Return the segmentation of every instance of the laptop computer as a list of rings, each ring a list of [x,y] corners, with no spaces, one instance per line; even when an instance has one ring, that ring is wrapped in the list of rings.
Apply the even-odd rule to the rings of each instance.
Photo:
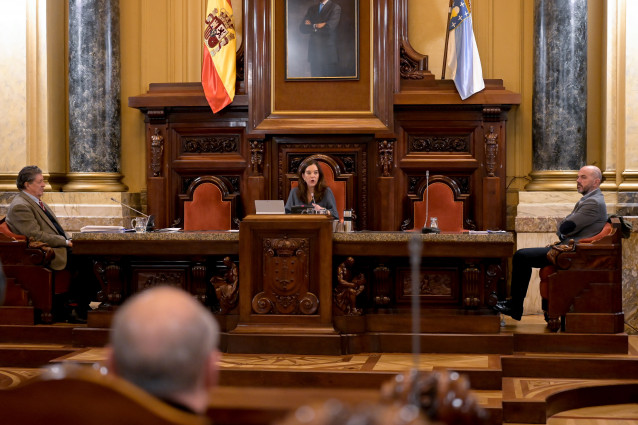
[[[255,204],[256,214],[285,214],[284,201],[282,200],[255,200]]]

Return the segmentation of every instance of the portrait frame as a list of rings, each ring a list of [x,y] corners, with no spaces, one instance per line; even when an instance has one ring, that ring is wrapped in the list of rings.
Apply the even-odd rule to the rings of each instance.
[[[320,14],[319,7],[320,0],[285,0],[285,81],[359,80],[359,0],[329,0],[324,9]]]

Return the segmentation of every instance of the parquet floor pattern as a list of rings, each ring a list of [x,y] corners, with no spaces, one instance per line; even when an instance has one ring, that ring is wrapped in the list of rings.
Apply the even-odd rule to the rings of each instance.
[[[330,372],[353,375],[351,388],[332,388],[327,385],[296,387],[278,385],[276,375],[268,375],[272,381],[262,382],[258,386],[234,385],[225,382],[211,394],[211,405],[240,408],[248,403],[255,408],[271,406],[283,408],[297,406],[310,401],[338,397],[346,402],[377,401],[380,395],[379,388],[356,384],[358,373],[377,374],[388,376],[416,367],[424,372],[447,369],[481,371],[499,373],[501,368],[501,356],[497,354],[421,354],[417,356],[398,353],[365,353],[359,354],[338,356],[306,355],[223,354],[219,365],[222,373],[253,371],[287,373],[313,373]],[[568,379],[512,377],[502,377],[502,390],[475,390],[474,393],[481,405],[489,409],[500,409],[504,400],[512,399],[535,401],[559,390],[592,384],[590,379]],[[634,404],[594,407],[566,411],[555,415],[546,422],[551,425],[613,425],[638,424],[638,393]],[[5,367],[0,362],[0,388],[11,388],[42,373],[40,368],[27,368]],[[100,347],[76,348],[70,353],[51,360],[55,362],[104,363],[107,353],[106,348]],[[625,356],[604,354],[533,354],[537,357],[598,358],[625,358],[638,360],[638,336],[629,336],[629,351]],[[525,317],[522,322],[506,320],[502,332],[539,332],[539,317]],[[0,349],[28,350],[33,349],[68,349],[74,347],[52,344],[29,344],[1,343]],[[596,380],[597,384],[624,382],[616,379]],[[515,354],[525,356],[526,352]]]

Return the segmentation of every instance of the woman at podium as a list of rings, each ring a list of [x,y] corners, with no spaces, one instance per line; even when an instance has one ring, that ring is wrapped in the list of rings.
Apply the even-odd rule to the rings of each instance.
[[[299,171],[298,187],[292,188],[285,206],[285,212],[289,214],[305,208],[311,209],[319,213],[323,210],[328,214],[335,218],[339,217],[336,207],[336,201],[333,193],[330,188],[325,185],[323,173],[316,160],[311,160],[304,164]]]

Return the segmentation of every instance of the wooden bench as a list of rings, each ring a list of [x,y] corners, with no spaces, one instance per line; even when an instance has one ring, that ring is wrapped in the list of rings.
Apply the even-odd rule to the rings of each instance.
[[[624,316],[622,304],[622,236],[620,220],[614,216],[598,235],[576,242],[570,241],[569,245],[554,245],[547,255],[552,264],[540,270],[540,290],[548,326],[553,331],[560,330],[571,333],[620,333],[624,331]]]

